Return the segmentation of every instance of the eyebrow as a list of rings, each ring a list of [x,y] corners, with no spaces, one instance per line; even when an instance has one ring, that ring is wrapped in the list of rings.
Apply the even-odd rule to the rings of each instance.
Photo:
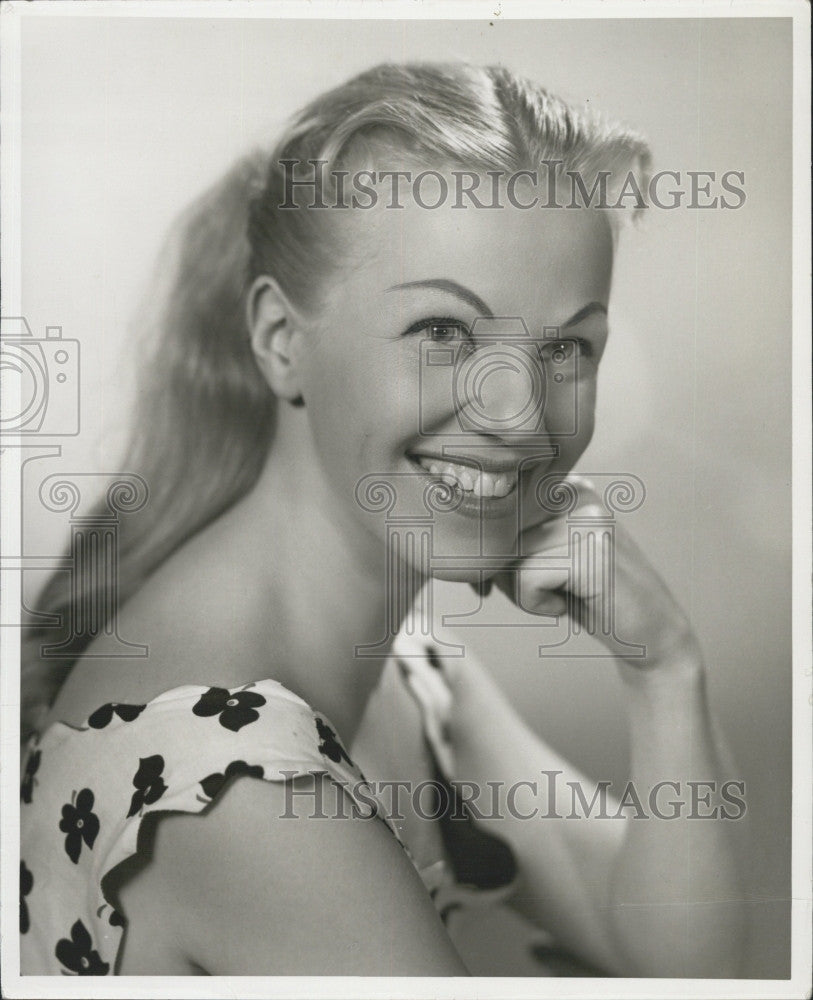
[[[435,289],[452,294],[471,305],[481,316],[493,318],[494,314],[482,299],[471,290],[450,279],[423,279],[390,286],[386,291],[391,291],[421,287]],[[597,311],[607,316],[607,307],[597,301],[592,301],[579,310],[560,326],[565,329],[576,325]]]
[[[493,318],[494,314],[482,299],[469,289],[452,280],[446,279],[425,279],[391,286],[387,291],[406,289],[419,287],[432,288],[452,294],[471,305],[477,312],[481,316]]]
[[[601,313],[606,316],[607,314],[607,308],[601,303],[597,301],[592,301],[578,311],[563,324],[561,328],[566,328],[574,326],[581,322],[589,316],[596,312]]]

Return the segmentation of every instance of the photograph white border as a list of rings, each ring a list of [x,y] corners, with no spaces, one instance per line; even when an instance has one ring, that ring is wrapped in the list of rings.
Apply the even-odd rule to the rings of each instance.
[[[549,19],[789,17],[793,20],[794,93],[793,174],[793,795],[791,979],[754,980],[523,978],[217,977],[112,977],[104,979],[19,975],[17,892],[19,865],[19,629],[0,628],[0,655],[4,668],[0,676],[2,787],[0,822],[4,900],[0,921],[4,997],[330,997],[500,997],[793,998],[811,996],[811,879],[812,801],[811,652],[811,348],[810,140],[810,6],[805,2],[679,2],[675,0],[555,0],[546,4],[508,0],[381,0],[372,3],[361,0],[255,0],[248,2],[165,0],[38,0],[28,3],[10,1],[0,7],[0,113],[2,117],[2,313],[7,316],[20,315],[20,188],[20,22],[26,17],[112,17],[354,19]],[[3,551],[20,552],[20,498],[11,486],[0,494],[0,523]],[[20,573],[5,572],[1,596],[6,614],[20,607]],[[2,456],[4,484],[19,484],[20,455],[4,442]]]

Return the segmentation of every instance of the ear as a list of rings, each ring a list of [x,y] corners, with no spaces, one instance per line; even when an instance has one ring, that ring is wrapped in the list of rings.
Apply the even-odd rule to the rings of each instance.
[[[298,405],[302,404],[300,373],[298,366],[298,349],[301,332],[301,320],[275,280],[269,276],[260,276],[254,282],[249,292],[247,302],[247,319],[252,348],[259,367],[275,395]]]

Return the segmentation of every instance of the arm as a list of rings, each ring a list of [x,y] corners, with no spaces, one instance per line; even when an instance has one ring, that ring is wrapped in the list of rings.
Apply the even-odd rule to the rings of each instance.
[[[715,728],[708,703],[703,665],[699,657],[679,653],[650,675],[626,677],[630,729],[631,779],[647,794],[659,781],[676,781],[681,793],[668,790],[660,801],[683,803],[681,817],[673,820],[628,821],[622,848],[612,871],[611,898],[611,929],[614,940],[635,969],[642,975],[737,977],[744,954],[745,906],[740,885],[735,838],[740,832],[740,823],[720,817],[722,808],[731,816],[737,812],[721,798],[719,791],[725,782],[737,779]],[[689,782],[716,782],[716,795],[701,784],[694,790]]]
[[[286,785],[242,778],[234,782],[204,814],[166,814],[158,821],[151,861],[121,890],[121,904],[129,923],[126,947],[132,945],[149,955],[152,937],[158,952],[171,932],[182,961],[211,975],[393,975],[459,976],[467,975],[417,875],[402,848],[380,820],[345,818],[316,819],[312,818],[314,785],[308,777],[293,782],[298,795],[286,797]],[[333,803],[335,792],[327,777],[316,776],[325,803]],[[281,819],[287,808],[294,816]]]
[[[736,776],[719,751],[708,709],[703,676],[687,665],[685,675],[634,677],[628,703],[632,780],[650,820],[633,819],[635,808],[628,806],[616,818],[600,818],[600,799],[577,818],[518,819],[502,798],[499,819],[479,820],[483,828],[506,841],[515,853],[522,877],[512,904],[586,961],[615,975],[692,976],[734,976],[742,953],[742,912],[732,839],[741,823],[717,819],[686,819],[692,807],[690,780],[716,780],[719,785]],[[540,771],[557,771],[558,814],[565,817],[572,807],[567,782],[578,783],[589,807],[598,786],[540,738],[520,718],[492,679],[468,657],[465,662],[443,661],[454,691],[454,711],[451,722],[455,764],[454,779],[478,782],[499,781],[504,789],[523,781],[536,781],[540,794],[519,792],[513,805],[515,812],[546,811],[547,783]],[[680,808],[678,819],[660,819],[651,812],[649,790],[663,780],[675,781],[681,792],[668,785],[656,795],[656,807],[666,816]],[[708,806],[702,803],[707,791],[701,786],[693,811],[707,815],[720,797],[712,795]],[[619,800],[607,793],[603,816],[616,816]]]
[[[507,841],[517,855],[523,879],[515,905],[589,962],[616,974],[663,976],[735,976],[742,958],[744,917],[733,842],[743,824],[723,819],[687,819],[689,813],[708,815],[715,806],[737,811],[720,799],[719,788],[735,777],[715,729],[707,701],[704,664],[686,619],[645,558],[629,539],[619,533],[616,550],[615,605],[621,634],[646,642],[646,660],[618,663],[625,690],[629,726],[632,781],[648,815],[650,791],[656,790],[656,805],[668,816],[681,804],[676,819],[634,819],[635,808],[629,805],[615,818],[517,820],[503,801],[502,819],[491,821],[491,832]],[[544,797],[543,769],[561,771],[559,786],[579,781],[589,803],[597,787],[554,752],[523,723],[487,676],[467,662],[458,666],[446,660],[446,673],[453,691],[452,727],[456,778],[469,780],[538,781]],[[551,610],[551,590],[564,585],[543,571],[528,570],[498,578],[499,587],[529,613]],[[562,553],[564,526],[548,523],[529,539],[525,551]],[[604,596],[588,590],[589,581],[569,580],[568,586],[581,604]],[[705,802],[706,788],[692,791],[691,781],[715,781],[718,793]],[[527,796],[516,800],[524,810],[540,804]],[[608,797],[605,813],[614,814],[619,806]],[[675,782],[657,792],[658,782]]]

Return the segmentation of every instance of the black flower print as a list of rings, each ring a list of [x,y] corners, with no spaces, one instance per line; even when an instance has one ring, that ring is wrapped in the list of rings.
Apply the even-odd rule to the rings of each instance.
[[[147,705],[120,704],[116,703],[106,703],[92,713],[87,720],[90,728],[101,729],[107,726],[112,720],[114,714],[125,722],[130,722],[137,718]]]
[[[213,773],[199,782],[205,796],[210,800],[215,797],[229,778],[239,775],[245,775],[258,778],[262,778],[264,774],[263,768],[258,765],[251,766],[242,760],[237,760],[230,763],[226,768],[224,773]]]
[[[140,758],[139,768],[133,778],[132,782],[136,789],[132,797],[130,808],[127,814],[128,817],[135,815],[144,806],[156,802],[167,790],[167,786],[161,777],[165,764],[164,758],[157,754],[144,758]]]
[[[41,750],[36,750],[30,754],[27,761],[21,786],[21,798],[24,803],[28,804],[32,803],[33,788],[36,783],[35,775],[39,768],[41,760]]]
[[[320,743],[318,748],[320,752],[334,762],[339,763],[342,759],[351,767],[353,767],[353,763],[338,740],[334,731],[321,719],[316,716],[315,721],[318,734],[322,742]]]
[[[80,918],[72,925],[70,939],[64,938],[59,940],[55,949],[56,957],[65,968],[79,975],[106,975],[109,971],[109,964],[102,961],[98,951],[92,949],[92,938]]]
[[[85,788],[72,798],[72,804],[65,804],[62,808],[62,818],[59,824],[59,829],[66,834],[64,849],[74,864],[78,863],[83,843],[91,850],[99,831],[99,818],[92,810],[94,803],[94,794],[89,788]]]
[[[27,933],[30,927],[30,923],[28,907],[25,897],[31,892],[34,882],[33,876],[23,860],[20,861],[20,901],[19,905],[20,909],[19,915],[20,933],[23,934]]]
[[[109,904],[105,902],[96,910],[96,915],[100,920],[103,912],[107,909],[111,910],[108,916],[108,923],[112,926],[124,927],[125,923],[124,918]]]
[[[218,716],[220,724],[235,733],[244,726],[259,719],[259,714],[255,709],[267,703],[265,697],[255,692],[244,690],[233,693],[224,688],[212,687],[205,693],[193,707],[193,714],[203,717]]]

